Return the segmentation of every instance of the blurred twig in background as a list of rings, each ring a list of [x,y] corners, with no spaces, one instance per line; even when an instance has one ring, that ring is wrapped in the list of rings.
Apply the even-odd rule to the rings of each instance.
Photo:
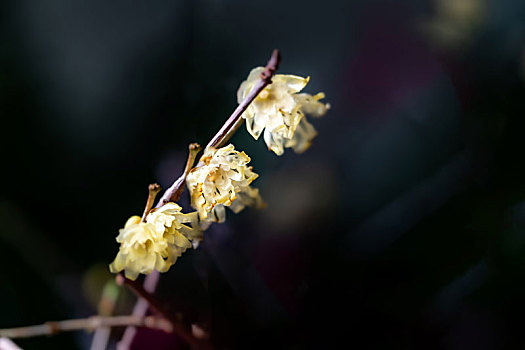
[[[127,326],[131,325],[152,328],[162,330],[166,332],[172,332],[172,327],[170,322],[164,318],[154,316],[142,317],[131,315],[126,316],[112,316],[108,317],[100,316],[93,316],[88,318],[46,322],[45,324],[39,325],[6,329],[0,329],[0,337],[15,338],[22,338],[38,336],[53,335],[63,332],[81,330],[92,331],[99,328]]]

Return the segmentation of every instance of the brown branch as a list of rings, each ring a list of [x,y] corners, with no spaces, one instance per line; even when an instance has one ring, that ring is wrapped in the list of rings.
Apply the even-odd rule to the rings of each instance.
[[[281,57],[278,50],[274,50],[271,57],[264,70],[261,74],[261,78],[246,97],[237,107],[228,119],[223,126],[211,140],[206,147],[207,149],[212,147],[217,148],[223,146],[241,124],[239,121],[245,111],[250,104],[267,85],[271,84],[272,78],[280,63]]]
[[[217,148],[223,146],[235,132],[242,123],[241,116],[250,104],[267,85],[271,84],[272,78],[280,63],[281,57],[279,51],[275,49],[264,70],[261,74],[261,78],[252,89],[248,95],[236,108],[221,128],[210,141],[206,147],[207,149],[213,147]],[[192,143],[189,147],[189,153],[185,169],[183,173],[165,192],[155,207],[159,207],[170,201],[177,202],[184,188],[186,177],[189,172],[192,168],[197,155],[201,149],[200,145],[196,143]]]
[[[130,348],[137,331],[136,327],[130,326],[126,328],[122,337],[118,344],[117,349],[121,350],[126,350]],[[155,269],[151,274],[147,275],[143,284],[144,290],[152,294],[155,290],[160,277],[160,273]],[[132,314],[136,316],[144,317],[146,315],[148,308],[148,301],[142,298],[139,298],[136,303],[133,310]]]
[[[189,145],[189,151],[187,161],[183,173],[165,192],[157,204],[156,209],[170,201],[177,202],[180,197],[184,188],[186,177],[192,168],[197,156],[201,149],[201,146],[197,143],[193,143]],[[126,328],[122,337],[118,345],[118,349],[128,349],[130,348],[136,333],[136,328],[132,326]],[[161,274],[155,270],[153,272],[146,276],[143,287],[146,292],[153,293],[156,287]],[[140,296],[133,310],[133,315],[143,317],[146,315],[148,308],[148,301]],[[150,211],[147,204],[146,209]],[[145,210],[144,219],[147,214]],[[148,204],[150,198],[148,196]]]
[[[142,317],[138,316],[128,315],[126,316],[113,316],[109,317],[103,316],[93,316],[89,318],[47,322],[43,324],[39,325],[6,329],[0,329],[0,337],[15,338],[23,338],[48,335],[54,335],[61,332],[80,330],[92,331],[95,329],[105,327],[116,327],[133,325],[162,330],[169,333],[173,332],[173,328],[170,321],[164,318],[160,318],[155,316]]]
[[[221,128],[211,140],[205,148],[209,148],[213,147],[218,148],[225,144],[242,124],[242,115],[250,104],[266,86],[272,82],[272,78],[280,63],[281,57],[278,50],[274,50],[271,57],[264,70],[261,74],[261,78],[247,96],[237,107]],[[155,290],[160,274],[155,270],[145,277],[144,288],[135,281],[131,281],[120,275],[116,276],[125,284],[132,289],[135,293],[139,295],[139,299],[134,309],[133,314],[142,316],[146,315],[148,302],[152,309],[162,314],[163,308],[158,303],[151,293]],[[167,189],[157,204],[156,208],[160,207],[170,201],[175,202],[179,200],[185,185],[186,177],[193,167],[197,156],[201,149],[200,144],[194,143],[189,145],[189,154],[183,174]],[[128,327],[125,332],[119,346],[123,348],[130,347],[136,332],[133,327]],[[202,347],[202,343],[194,338],[182,326],[177,333],[191,345],[195,343],[197,346]],[[175,324],[178,324],[177,319]]]
[[[180,321],[175,315],[166,310],[166,307],[157,300],[154,295],[145,290],[143,286],[139,282],[130,280],[126,278],[120,273],[116,277],[117,284],[121,285],[125,285],[131,289],[135,293],[137,297],[142,298],[147,301],[152,311],[161,315],[168,320],[169,320],[173,328],[173,332],[194,349],[211,349],[211,346],[206,341],[197,339],[192,336],[190,330],[183,326]]]

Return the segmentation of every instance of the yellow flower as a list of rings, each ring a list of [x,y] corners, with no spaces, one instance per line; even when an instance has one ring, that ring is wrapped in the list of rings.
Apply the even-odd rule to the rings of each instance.
[[[257,189],[250,187],[250,183],[258,177],[247,164],[251,161],[245,153],[234,150],[234,146],[231,144],[222,148],[207,150],[201,159],[202,165],[195,168],[189,173],[186,180],[191,196],[192,206],[198,210],[201,219],[205,222],[223,222],[225,218],[224,206],[230,206],[234,212],[238,212],[246,206],[260,207],[263,203]]]
[[[305,93],[299,93],[308,83],[310,77],[304,78],[293,75],[285,75],[277,74],[272,79],[272,83],[263,89],[242,115],[245,118],[248,132],[257,140],[264,131],[264,139],[269,149],[278,155],[282,155],[285,148],[291,148],[300,153],[307,149],[316,134],[315,128],[306,121],[305,113],[314,117],[320,117],[324,115],[330,106],[319,101],[325,97],[324,93],[319,93],[313,96]],[[260,74],[265,68],[259,67],[251,71],[246,81],[241,84],[237,94],[237,98],[239,103],[246,97],[260,78]]]
[[[197,220],[197,213],[184,214],[180,212],[181,207],[174,203],[168,203],[162,207],[151,212],[146,218],[146,222],[142,222],[140,217],[132,216],[126,223],[125,227],[119,231],[116,241],[122,244],[115,259],[110,265],[110,272],[117,273],[124,270],[125,276],[130,279],[135,280],[140,273],[149,274],[154,270],[161,272],[166,272],[181,254],[192,245],[191,241],[198,241],[202,236],[202,232],[198,229]],[[192,222],[193,228],[183,224]]]

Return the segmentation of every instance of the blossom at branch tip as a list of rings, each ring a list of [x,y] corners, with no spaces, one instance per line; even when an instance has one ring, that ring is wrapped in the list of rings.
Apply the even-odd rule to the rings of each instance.
[[[117,273],[124,270],[125,277],[134,280],[141,274],[150,274],[154,270],[165,272],[173,265],[179,256],[187,249],[192,247],[192,242],[198,242],[202,237],[202,232],[199,228],[197,214],[196,212],[185,214],[181,213],[181,207],[174,203],[169,202],[160,208],[152,210],[146,217],[146,221],[144,223],[139,216],[132,216],[126,223],[124,228],[120,230],[116,239],[121,245],[115,260],[110,265],[110,272]],[[184,225],[191,222],[193,226]]]
[[[186,181],[191,197],[192,206],[197,210],[203,222],[223,222],[225,218],[225,206],[229,206],[236,213],[240,211],[247,206],[260,207],[264,205],[257,189],[250,186],[251,182],[259,176],[247,165],[251,159],[243,152],[236,151],[231,143],[230,145],[217,149],[208,149],[201,158],[202,165],[196,167],[188,174]]]
[[[262,133],[268,148],[278,155],[282,155],[285,148],[293,148],[295,152],[301,153],[306,150],[317,133],[314,128],[306,119],[305,114],[314,117],[322,117],[331,106],[320,101],[325,97],[324,93],[319,93],[313,96],[306,93],[299,93],[308,83],[310,77],[304,78],[293,75],[275,74],[272,79],[272,83],[265,87],[247,108],[243,115],[245,119],[248,132],[257,140]],[[237,93],[237,98],[239,103],[244,100],[259,80],[264,67],[257,67],[252,70],[247,79],[241,84]]]

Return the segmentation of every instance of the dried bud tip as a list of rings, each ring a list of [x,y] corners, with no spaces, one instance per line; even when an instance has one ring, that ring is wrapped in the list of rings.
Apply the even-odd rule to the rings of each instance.
[[[150,192],[154,192],[158,193],[161,189],[161,186],[159,184],[155,183],[154,184],[150,184],[148,187],[148,189]]]
[[[191,143],[189,146],[189,150],[191,151],[200,150],[201,148],[200,144],[196,143]]]

